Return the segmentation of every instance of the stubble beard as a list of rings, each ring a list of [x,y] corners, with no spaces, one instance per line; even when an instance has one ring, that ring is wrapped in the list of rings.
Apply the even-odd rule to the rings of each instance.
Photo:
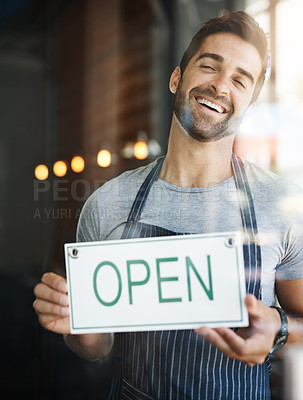
[[[237,120],[232,120],[234,109],[233,105],[229,101],[222,97],[218,97],[211,89],[200,89],[196,88],[191,90],[189,94],[188,101],[182,88],[182,79],[175,94],[173,106],[174,112],[177,119],[182,127],[188,134],[192,138],[200,142],[213,142],[234,134],[240,122]],[[190,103],[195,100],[194,94],[198,95],[201,97],[205,96],[214,100],[219,100],[229,111],[221,122],[215,122],[211,116],[204,114],[202,118],[200,116],[196,116]]]

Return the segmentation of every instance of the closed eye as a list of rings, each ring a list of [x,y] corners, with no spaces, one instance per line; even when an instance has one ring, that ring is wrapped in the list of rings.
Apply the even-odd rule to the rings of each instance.
[[[211,67],[213,66],[206,65],[202,65],[201,68],[210,70],[215,71],[215,68]]]
[[[243,88],[245,89],[246,87],[244,83],[240,81],[235,79],[234,82],[239,85]]]

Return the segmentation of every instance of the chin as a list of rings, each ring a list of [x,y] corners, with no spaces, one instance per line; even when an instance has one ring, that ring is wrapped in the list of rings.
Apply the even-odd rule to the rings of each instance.
[[[189,130],[187,130],[184,128],[187,132],[190,137],[195,140],[202,143],[206,143],[215,142],[220,140],[226,137],[233,135],[233,132],[226,131],[218,133],[213,133],[209,134],[201,133],[201,131]]]

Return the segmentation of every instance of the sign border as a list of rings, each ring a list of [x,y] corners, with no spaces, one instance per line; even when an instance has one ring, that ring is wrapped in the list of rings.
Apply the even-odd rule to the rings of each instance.
[[[237,266],[238,286],[238,300],[240,304],[240,318],[233,320],[206,321],[184,322],[161,323],[126,325],[109,325],[85,327],[75,327],[72,299],[71,270],[69,249],[75,247],[79,248],[84,247],[106,246],[118,244],[123,245],[123,244],[143,242],[148,242],[184,240],[190,240],[200,238],[216,238],[230,236],[236,236],[238,239],[241,234],[240,232],[237,231],[233,232],[229,232],[206,234],[183,235],[143,238],[137,238],[133,239],[101,241],[68,243],[64,245],[66,262],[66,268],[69,279],[69,292],[68,292],[70,303],[70,311],[71,333],[76,333],[76,331],[91,331],[92,333],[97,330],[105,329],[106,331],[109,329],[114,329],[114,331],[119,332],[118,328],[131,328],[134,332],[136,327],[146,328],[144,330],[149,327],[153,330],[162,330],[160,329],[152,329],[158,327],[171,326],[176,328],[183,325],[195,327],[207,324],[226,323],[236,323],[243,322],[244,318],[243,307],[241,300],[241,292],[239,262],[239,256],[243,257],[242,244],[239,246],[235,246]],[[170,330],[167,328],[163,328],[164,330]],[[127,332],[125,329],[121,332]]]

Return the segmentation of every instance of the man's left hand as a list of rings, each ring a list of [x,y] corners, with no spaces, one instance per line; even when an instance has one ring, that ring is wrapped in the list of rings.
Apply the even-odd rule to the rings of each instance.
[[[265,360],[273,346],[276,335],[280,328],[281,322],[278,311],[265,305],[265,304],[258,300],[252,294],[248,294],[245,299],[245,303],[249,314],[249,326],[244,328],[239,328],[236,332],[228,328],[214,328],[202,327],[194,331],[208,340],[227,356],[238,360],[252,366],[256,364],[262,364]]]

